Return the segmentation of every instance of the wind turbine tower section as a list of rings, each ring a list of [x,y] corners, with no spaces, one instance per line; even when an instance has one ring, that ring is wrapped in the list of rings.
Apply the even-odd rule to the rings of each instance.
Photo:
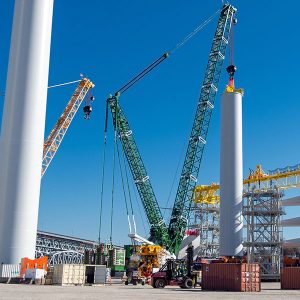
[[[221,98],[221,137],[220,166],[220,256],[243,256],[243,218],[242,214],[243,202],[243,166],[242,143],[242,102],[243,90],[238,90],[234,88],[233,76],[236,68],[232,65],[226,69],[230,76],[228,85]]]
[[[16,0],[15,2],[8,71],[4,109],[2,121],[0,144],[0,242],[0,263],[9,264],[18,264],[23,257],[34,258],[35,254],[40,188],[45,121],[48,78],[53,7],[53,0]]]

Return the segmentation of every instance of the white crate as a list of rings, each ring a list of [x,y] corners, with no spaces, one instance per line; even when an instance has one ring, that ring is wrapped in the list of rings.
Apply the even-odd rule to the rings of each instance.
[[[85,265],[81,264],[62,264],[58,265],[55,265],[54,267],[53,280],[53,284],[68,285],[83,285],[85,282]]]

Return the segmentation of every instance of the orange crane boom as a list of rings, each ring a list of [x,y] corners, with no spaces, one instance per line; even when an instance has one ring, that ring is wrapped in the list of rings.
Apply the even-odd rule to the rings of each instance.
[[[86,78],[82,78],[69,101],[62,114],[58,120],[44,143],[43,152],[43,156],[41,176],[43,177],[46,171],[57,151],[71,123],[73,119],[85,97],[90,89],[94,87],[94,84],[90,80]]]

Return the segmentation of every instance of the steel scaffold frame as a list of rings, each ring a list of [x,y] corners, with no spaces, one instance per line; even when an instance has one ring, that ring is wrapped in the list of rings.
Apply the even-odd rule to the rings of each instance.
[[[284,213],[282,205],[282,199],[283,193],[277,188],[266,190],[255,190],[255,189],[248,191],[244,194],[244,200],[243,213],[245,221],[247,236],[246,240],[243,244],[247,252],[248,263],[259,263],[261,268],[261,279],[280,279],[280,269],[282,253],[283,236],[282,231],[281,220]]]

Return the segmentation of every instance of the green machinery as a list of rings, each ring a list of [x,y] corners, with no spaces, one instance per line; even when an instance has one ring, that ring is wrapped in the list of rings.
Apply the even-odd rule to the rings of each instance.
[[[148,175],[135,141],[128,121],[124,113],[119,104],[119,96],[136,82],[146,75],[150,71],[167,58],[169,53],[164,54],[156,61],[117,92],[114,96],[110,96],[107,103],[111,110],[115,130],[119,137],[121,143],[133,177],[147,217],[150,224],[150,240],[157,244],[164,246],[172,253],[178,253],[180,245],[184,236],[187,225],[194,191],[205,146],[211,117],[218,88],[220,76],[225,55],[236,10],[231,4],[225,4],[221,9],[216,31],[214,36],[202,85],[193,125],[191,132],[175,200],[168,228],[164,221]]]

